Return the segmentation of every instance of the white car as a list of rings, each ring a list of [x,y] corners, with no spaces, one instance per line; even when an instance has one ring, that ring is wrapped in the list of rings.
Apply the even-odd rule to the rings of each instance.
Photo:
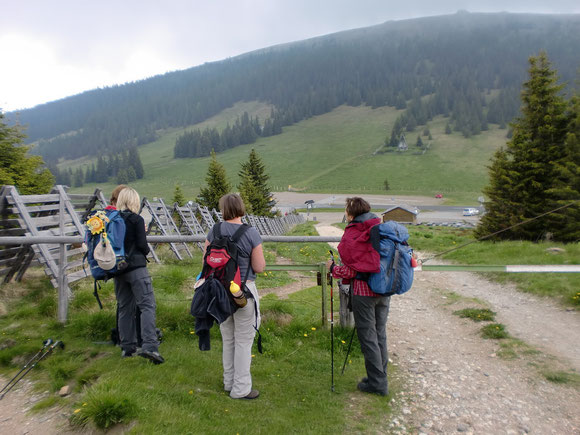
[[[463,216],[474,216],[479,214],[479,210],[475,208],[464,208],[463,211]]]

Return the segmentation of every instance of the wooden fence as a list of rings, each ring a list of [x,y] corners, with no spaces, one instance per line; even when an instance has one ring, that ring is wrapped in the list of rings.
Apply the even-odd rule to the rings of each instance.
[[[85,218],[92,210],[105,208],[108,204],[102,192],[98,189],[92,194],[69,194],[65,187],[58,185],[47,195],[21,195],[14,186],[1,186],[0,191],[0,276],[3,282],[20,281],[30,265],[41,265],[55,288],[59,289],[59,320],[66,321],[66,306],[64,301],[69,299],[71,283],[90,276],[90,271],[84,260],[83,238],[86,228],[84,224]],[[160,262],[156,250],[160,243],[168,243],[172,252],[179,260],[193,256],[187,237],[194,237],[197,248],[202,250],[205,235],[215,222],[223,220],[220,213],[192,202],[182,207],[176,204],[168,207],[160,197],[150,201],[143,197],[142,212],[148,226],[148,239],[151,250],[150,255],[155,262]],[[244,221],[256,227],[262,236],[279,236],[305,219],[298,214],[274,218],[246,216]],[[16,244],[9,240],[19,236]],[[28,241],[20,243],[20,237]],[[38,240],[31,244],[30,239]]]

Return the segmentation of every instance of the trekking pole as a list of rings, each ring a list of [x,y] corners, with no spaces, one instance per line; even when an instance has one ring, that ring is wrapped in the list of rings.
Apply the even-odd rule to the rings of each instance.
[[[333,318],[333,284],[332,273],[329,274],[330,288],[330,306],[331,314],[330,318],[331,334],[331,391],[335,391],[334,384],[334,344],[333,323],[334,325]],[[333,253],[330,249],[329,251],[333,265],[335,262]]]
[[[354,336],[356,329],[356,327],[354,327],[350,338],[349,345],[347,351],[341,374],[342,376],[344,373],[345,369],[350,352]]]
[[[27,369],[30,364],[39,357],[42,352],[49,346],[53,343],[52,339],[48,338],[47,340],[43,341],[43,346],[21,369],[13,378],[9,380],[7,384],[0,390],[0,393],[2,393],[14,382],[15,383],[19,381],[15,380],[23,371]],[[3,396],[3,393],[2,396],[0,396],[0,400]]]
[[[64,349],[64,343],[61,341],[57,341],[48,347],[49,348],[44,347],[40,352],[44,351],[22,374],[19,378],[10,385],[10,387],[5,390],[0,396],[1,401],[7,393],[22,379],[26,376],[26,374],[32,370],[37,364],[53,352],[53,350],[57,347]]]

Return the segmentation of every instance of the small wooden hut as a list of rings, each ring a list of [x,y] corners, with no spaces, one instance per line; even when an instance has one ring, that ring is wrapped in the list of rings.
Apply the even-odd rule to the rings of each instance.
[[[395,206],[386,210],[382,213],[383,219],[383,223],[390,220],[402,223],[408,223],[417,224],[417,212],[406,207],[402,206]]]

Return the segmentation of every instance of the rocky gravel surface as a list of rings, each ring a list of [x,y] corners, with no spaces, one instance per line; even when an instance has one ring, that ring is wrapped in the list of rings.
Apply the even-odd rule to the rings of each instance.
[[[396,414],[385,425],[383,433],[447,434],[457,433],[478,434],[580,434],[580,385],[572,383],[558,384],[548,381],[543,373],[547,371],[561,371],[578,375],[580,371],[580,313],[560,306],[552,300],[531,296],[517,291],[514,286],[496,284],[476,274],[462,272],[417,272],[412,290],[404,295],[392,297],[388,328],[389,353],[392,363],[389,377],[402,387],[391,400]],[[496,322],[504,324],[509,334],[518,340],[485,340],[481,334],[482,323],[459,317],[452,313],[463,308],[488,308],[496,313]],[[317,227],[320,235],[336,235],[336,229],[323,220]],[[508,359],[502,356],[502,343],[511,344],[513,352]]]
[[[478,434],[580,434],[580,394],[577,386],[555,384],[546,380],[536,365],[545,355],[522,356],[509,360],[498,357],[499,344],[497,340],[485,340],[480,335],[481,324],[452,315],[454,310],[474,305],[462,299],[450,301],[449,291],[462,292],[463,287],[455,288],[455,280],[451,273],[425,273],[417,276],[413,289],[406,295],[392,299],[389,327],[389,348],[396,370],[393,370],[404,385],[403,392],[392,400],[397,402],[398,415],[387,425],[392,432],[430,434],[460,432]],[[529,341],[542,326],[542,319],[538,319],[533,330],[519,331],[518,338]],[[562,325],[561,333],[579,336],[580,328],[571,329],[579,320],[576,312],[575,323]],[[570,361],[549,360],[552,366],[572,368]],[[491,308],[501,313],[502,306]],[[487,288],[497,285],[487,282]],[[483,280],[473,277],[481,285]]]

